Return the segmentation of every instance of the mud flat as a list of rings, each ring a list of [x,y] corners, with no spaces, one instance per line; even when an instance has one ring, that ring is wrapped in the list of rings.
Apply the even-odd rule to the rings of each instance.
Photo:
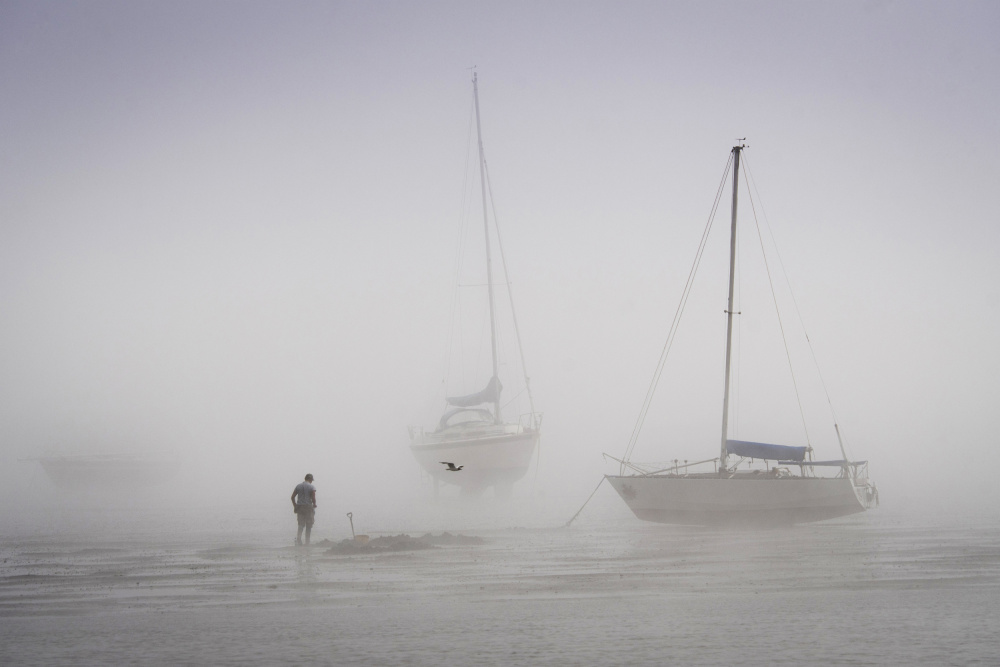
[[[568,529],[516,529],[417,537],[373,534],[366,549],[342,539],[304,549],[287,546],[270,533],[241,539],[169,534],[135,541],[86,536],[3,536],[0,546],[0,664],[23,665],[320,663],[325,664],[880,664],[996,664],[1000,654],[995,625],[1000,615],[1000,520],[949,526],[913,523],[885,513],[792,529],[761,532],[715,531],[627,522],[614,526],[585,524]]]

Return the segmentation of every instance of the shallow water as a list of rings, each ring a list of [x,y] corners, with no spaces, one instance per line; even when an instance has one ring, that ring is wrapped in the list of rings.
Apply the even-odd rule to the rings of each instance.
[[[872,512],[842,520],[761,533],[658,526],[631,519],[612,522],[592,521],[570,528],[532,528],[461,531],[483,537],[485,543],[397,553],[334,556],[317,546],[306,549],[287,546],[290,530],[255,526],[225,532],[145,525],[146,530],[123,533],[63,530],[56,534],[8,530],[0,545],[0,664],[223,664],[280,662],[343,664],[926,664],[999,664],[1000,653],[1000,519],[984,519],[955,525]]]

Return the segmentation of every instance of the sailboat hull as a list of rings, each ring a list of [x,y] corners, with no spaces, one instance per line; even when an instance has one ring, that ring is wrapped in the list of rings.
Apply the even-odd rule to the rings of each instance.
[[[606,477],[638,519],[660,523],[698,525],[784,525],[819,521],[862,512],[872,503],[871,498],[866,496],[868,486],[855,486],[850,478],[790,477],[776,478],[754,475],[738,475],[731,478],[724,478],[712,475],[683,477],[675,476],[610,476]]]
[[[48,477],[57,485],[63,488],[118,489],[143,488],[158,485],[170,480],[177,472],[180,467],[178,461],[95,455],[93,456],[52,456],[39,459],[40,464]]]
[[[418,462],[435,480],[460,486],[464,490],[475,492],[483,490],[490,486],[507,487],[523,477],[527,472],[539,438],[538,430],[519,429],[513,432],[451,438],[436,437],[432,434],[416,438],[411,445],[411,451]],[[462,466],[462,470],[455,472],[448,471],[441,461],[453,462],[456,466]]]

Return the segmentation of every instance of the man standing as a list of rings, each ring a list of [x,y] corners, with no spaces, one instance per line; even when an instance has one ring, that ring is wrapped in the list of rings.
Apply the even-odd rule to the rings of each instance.
[[[300,547],[303,543],[303,528],[305,532],[305,545],[309,545],[312,527],[314,522],[316,503],[316,489],[312,483],[314,475],[306,474],[304,481],[296,486],[291,496],[291,500],[293,504],[293,510],[297,516],[298,529],[295,544]]]

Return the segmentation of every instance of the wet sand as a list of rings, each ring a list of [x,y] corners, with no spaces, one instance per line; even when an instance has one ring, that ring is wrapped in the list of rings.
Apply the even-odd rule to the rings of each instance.
[[[124,540],[97,536],[4,536],[0,550],[0,664],[271,664],[281,662],[329,664],[860,664],[998,664],[1000,656],[1000,520],[986,520],[954,526],[914,522],[875,512],[858,517],[763,533],[668,527],[628,520],[610,524],[593,521],[569,528],[454,531],[483,539],[480,544],[441,544],[418,550],[341,555],[325,546],[298,548],[281,544],[288,536],[267,530],[220,538],[211,531]]]

